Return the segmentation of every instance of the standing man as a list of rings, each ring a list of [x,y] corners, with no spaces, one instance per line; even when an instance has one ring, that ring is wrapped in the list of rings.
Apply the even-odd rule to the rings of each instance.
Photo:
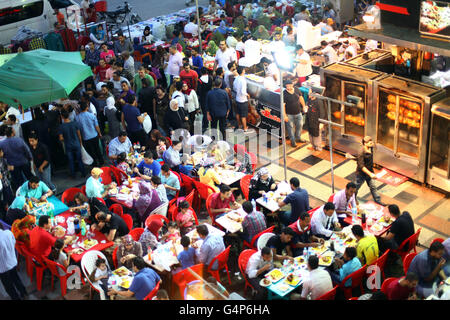
[[[217,140],[225,140],[226,120],[231,109],[231,105],[229,97],[227,92],[219,87],[223,86],[222,85],[222,79],[217,77],[214,81],[213,90],[209,91],[206,98],[206,107],[207,117],[208,121],[211,121],[211,128],[216,129],[218,124],[222,135],[222,138]]]
[[[14,129],[11,127],[7,127],[5,130],[6,139],[2,140],[0,143],[0,148],[4,151],[4,156],[9,166],[13,167],[11,174],[13,188],[14,192],[25,180],[24,175],[27,180],[32,177],[30,160],[32,160],[32,155],[29,148],[25,143],[23,139],[16,137]]]
[[[362,147],[358,153],[356,160],[357,162],[356,180],[357,192],[364,182],[366,182],[370,189],[370,191],[375,202],[381,205],[386,206],[382,201],[381,203],[381,198],[378,192],[373,180],[377,178],[373,168],[373,154],[374,142],[370,136],[365,136],[362,140]]]
[[[284,97],[285,120],[287,127],[288,134],[291,142],[291,147],[296,147],[296,141],[301,143],[305,143],[306,141],[301,139],[301,136],[303,124],[303,115],[307,109],[305,102],[302,95],[298,89],[293,87],[294,86],[290,80],[287,80],[285,84],[286,89],[283,93]],[[293,131],[295,126],[295,138]]]
[[[33,156],[34,170],[38,178],[42,180],[52,191],[54,194],[56,191],[56,186],[52,183],[51,178],[51,171],[50,158],[47,146],[39,142],[38,138],[35,132],[32,132],[29,137],[28,140],[31,147],[31,151]]]
[[[140,66],[138,70],[138,73],[135,74],[133,84],[133,89],[137,96],[138,95],[139,97],[139,93],[143,86],[142,83],[143,83],[143,79],[147,79],[149,82],[149,86],[153,87],[155,86],[153,77],[152,77],[146,73],[145,68],[142,66]]]
[[[185,81],[188,85],[189,88],[196,91],[197,90],[198,80],[198,73],[193,70],[191,70],[189,63],[185,63],[183,66],[183,71],[182,69],[179,75],[180,77],[180,81],[183,82]]]
[[[127,51],[132,55],[134,53],[134,49],[129,39],[126,39],[122,32],[120,31],[119,30],[118,36],[118,40],[114,42],[114,49],[113,47],[116,56],[120,56],[122,52]]]
[[[306,81],[308,78],[312,73],[312,66],[311,59],[309,55],[306,51],[304,51],[302,46],[297,44],[296,49],[297,55],[296,59],[297,61],[297,65],[295,71],[296,76],[299,78],[299,86],[301,86],[302,82]]]
[[[242,123],[242,127],[245,133],[248,131],[247,123],[248,109],[248,100],[250,97],[247,91],[247,84],[245,76],[245,69],[242,65],[237,67],[237,72],[239,75],[234,81],[233,86],[236,93],[236,108],[237,110],[236,117],[239,127]]]
[[[221,40],[219,44],[219,48],[216,53],[215,57],[214,70],[215,70],[219,67],[223,68],[224,72],[228,70],[228,63],[233,61],[237,61],[237,57],[236,52],[234,49],[228,47],[225,40]]]
[[[179,76],[180,72],[180,69],[183,65],[183,59],[181,54],[177,49],[176,45],[172,45],[169,49],[169,59],[167,63],[166,62],[165,72],[170,75],[170,85],[171,83],[172,85],[174,76]]]
[[[147,142],[148,137],[144,129],[142,124],[144,120],[147,115],[147,113],[142,114],[137,106],[137,103],[135,95],[130,95],[129,103],[124,105],[122,109],[122,117],[121,115],[122,126],[126,129],[132,143],[139,142],[141,146],[145,146]]]
[[[319,123],[319,119],[325,119],[325,110],[322,101],[318,99],[310,92],[308,104],[309,104],[307,113],[306,120],[309,136],[311,146],[307,148],[310,150],[322,151],[322,146],[321,133],[324,127],[323,123]]]
[[[17,271],[17,260],[15,248],[16,241],[13,233],[9,230],[4,230],[2,224],[0,224],[0,256],[2,257],[0,260],[0,279],[5,289],[5,290],[12,300],[23,300],[27,295],[27,291],[20,278]]]
[[[59,140],[64,143],[65,151],[69,162],[70,172],[70,177],[75,179],[75,161],[78,163],[81,177],[85,177],[86,174],[84,165],[81,158],[81,153],[82,139],[79,127],[77,123],[71,121],[69,117],[69,113],[64,109],[61,113],[62,119],[62,123],[59,128]]]
[[[89,111],[89,105],[85,102],[81,102],[80,106],[81,110],[80,114],[76,116],[76,120],[81,130],[83,140],[83,144],[86,150],[89,154],[94,160],[93,165],[94,167],[103,166],[104,162],[102,154],[100,150],[99,140],[102,136],[98,123],[97,117]]]

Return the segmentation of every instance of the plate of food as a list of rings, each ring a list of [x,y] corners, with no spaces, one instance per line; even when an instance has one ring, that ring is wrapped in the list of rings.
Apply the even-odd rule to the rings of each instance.
[[[319,255],[328,250],[328,248],[324,245],[323,244],[317,247],[312,247],[313,252]]]
[[[66,233],[66,229],[63,227],[58,225],[54,227],[54,234],[56,238],[62,238],[64,237]]]
[[[109,190],[109,194],[112,195],[116,195],[118,193],[118,189],[116,188],[112,188]]]
[[[85,251],[81,248],[76,248],[72,250],[72,253],[75,254],[81,254]]]
[[[356,240],[352,238],[348,238],[344,241],[344,245],[348,246],[352,246],[356,245]]]
[[[79,239],[79,237],[77,236],[71,240],[68,244],[68,245],[72,245],[76,243]],[[67,236],[64,238],[68,239],[66,238],[70,238],[73,236]]]
[[[112,273],[120,277],[124,277],[130,275],[131,272],[124,266],[121,267],[113,271]]]
[[[85,239],[84,241],[78,242],[79,247],[84,248],[82,249],[88,250],[99,243],[98,242],[96,239]]]
[[[372,224],[371,229],[372,231],[379,232],[382,230],[383,230],[383,226],[378,223],[377,223],[373,225]]]
[[[268,278],[265,278],[261,279],[261,280],[259,284],[263,287],[267,287],[271,285],[272,283],[272,281]]]
[[[306,263],[306,262],[303,256],[299,256],[295,258],[294,258],[298,263],[302,264]]]
[[[280,269],[274,269],[265,276],[270,279],[274,283],[278,281],[284,277],[284,275],[281,271]]]
[[[287,291],[291,289],[291,286],[286,284],[284,282],[280,283],[279,285],[277,285],[276,289],[281,292],[283,292]]]
[[[127,194],[129,194],[131,191],[132,190],[127,187],[124,187],[120,189],[120,193]]]
[[[285,283],[291,286],[297,286],[301,279],[298,276],[291,274],[287,276],[284,282]]]
[[[120,282],[119,286],[125,289],[128,289],[130,287],[131,283],[131,278],[128,276],[123,276],[120,281]]]
[[[331,254],[324,254],[326,255],[322,255],[319,259],[319,265],[322,266],[330,266],[333,262],[333,255]]]

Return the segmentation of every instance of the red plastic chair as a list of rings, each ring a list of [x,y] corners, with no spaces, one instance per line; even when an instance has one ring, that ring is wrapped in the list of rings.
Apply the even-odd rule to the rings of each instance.
[[[132,230],[133,228],[133,220],[131,215],[127,214],[123,214],[122,218],[125,222],[129,230]]]
[[[415,257],[418,254],[416,253],[410,253],[406,255],[403,261],[403,267],[405,275],[407,274],[409,267],[412,261]]]
[[[110,211],[122,217],[123,217],[124,213],[123,212],[123,207],[119,204],[115,203],[117,204],[113,204],[109,207],[109,211]]]
[[[94,3],[94,7],[96,11],[97,12],[103,12],[107,11],[107,1],[103,0],[99,0],[101,1],[97,1]]]
[[[328,202],[333,202],[334,198],[334,195],[336,194],[333,194],[329,197]]]
[[[61,294],[64,298],[67,292],[67,278],[72,275],[77,271],[75,270],[74,270],[70,273],[68,273],[66,268],[62,265],[43,256],[43,260],[49,269],[53,276],[52,275],[51,285],[52,291],[54,288],[54,276],[56,276],[60,281],[61,290]],[[65,274],[64,275],[60,275],[59,270],[59,268],[63,270]],[[80,277],[83,285],[85,284],[83,277]]]
[[[134,239],[132,240],[139,241],[140,237],[144,231],[144,228],[136,228],[132,229],[129,233],[129,235]]]
[[[215,222],[215,218],[212,212],[211,211],[211,204],[212,194],[207,198],[206,203],[206,208],[212,223],[212,225],[217,227],[223,230],[223,228]]]
[[[242,193],[243,193],[246,200],[249,200],[249,191],[250,181],[253,176],[254,175],[245,175],[240,181],[240,185]]]
[[[172,173],[176,175],[179,181],[180,189],[180,190],[178,190],[174,199],[177,199],[179,196],[181,188],[182,184],[182,180],[180,174],[174,171],[170,170]]]
[[[113,181],[112,175],[113,177],[114,175],[110,167],[101,167],[101,170],[103,170],[103,172],[100,177],[101,177],[102,181],[101,183],[104,185],[108,185],[112,183]]]
[[[32,282],[33,276],[33,267],[34,265],[31,256],[28,255],[23,248],[24,247],[25,247],[24,243],[20,242],[21,241],[16,241],[16,243],[15,247],[18,253],[24,257],[26,264],[26,270],[27,274],[29,277],[31,282]]]
[[[65,204],[67,204],[74,201],[74,198],[77,193],[83,193],[82,189],[78,188],[69,188],[64,191],[61,197],[61,201]]]
[[[209,195],[214,193],[216,192],[212,187],[208,185],[198,181],[194,181],[194,185],[196,190],[199,197],[198,204],[199,205],[195,207],[198,212],[201,208],[202,200],[206,201],[208,199]]]
[[[191,274],[188,269],[185,269],[177,273],[172,276],[172,285],[174,286],[178,286],[180,294],[180,298],[183,299],[186,286],[189,282],[196,280],[198,280],[195,276]],[[191,267],[189,268],[192,270],[196,273],[201,277],[203,277],[203,271],[204,265],[202,264],[198,264]]]
[[[83,185],[81,188],[83,194],[86,195],[86,185]]]
[[[333,289],[319,297],[315,300],[334,300],[335,298],[336,293],[337,289],[340,286],[335,286]]]
[[[360,298],[358,297],[352,297],[347,300],[357,300]]]
[[[42,286],[43,274],[44,270],[48,268],[47,267],[42,258],[35,256],[26,246],[22,246],[22,250],[29,260],[30,262],[30,267],[35,269],[36,271],[36,276],[37,288],[40,292],[42,290]],[[30,281],[32,281],[33,271],[34,270],[31,270],[31,274]]]
[[[388,249],[383,255],[378,258],[377,259],[372,265],[377,265],[380,270],[382,274],[382,279],[386,278],[385,277],[385,273],[384,271],[388,256],[390,252],[390,249]],[[375,287],[372,291],[376,291]]]
[[[152,300],[155,295],[156,297],[156,295],[159,290],[160,286],[162,282],[161,279],[156,285],[154,289],[143,299],[146,300]]]
[[[168,224],[169,222],[168,218],[162,215],[157,214],[153,214],[148,216],[145,222],[145,226],[148,227],[150,223],[154,220],[160,219],[164,222]]]
[[[168,137],[166,137],[167,143],[168,141],[169,146],[172,146],[172,140]]]
[[[193,205],[195,192],[195,191],[196,190],[191,190],[189,194],[185,197],[185,201],[189,201],[188,202],[192,208]]]
[[[393,251],[399,255],[403,261],[405,257],[412,249],[416,254],[416,246],[421,231],[421,227],[416,232],[416,233],[411,236],[403,241],[403,242],[397,249]]]
[[[117,246],[114,250],[112,254],[112,258],[115,270],[116,269],[118,268],[118,264],[117,253],[119,247]]]
[[[214,258],[213,259],[208,266],[207,270],[219,283],[220,281],[220,276],[219,271],[223,269],[225,269],[227,273],[229,283],[231,286],[231,281],[227,264],[229,256],[231,245],[229,245],[224,251],[219,254]],[[216,261],[218,262],[218,266],[217,270],[212,270],[212,267]]]
[[[255,288],[249,283],[246,272],[247,265],[250,258],[253,254],[257,252],[257,250],[249,249],[245,249],[247,250],[242,251],[239,256],[238,259],[238,265],[241,273],[245,281],[244,294],[248,286],[249,287],[253,289]]]
[[[382,292],[387,295],[387,288],[391,282],[392,284],[392,282],[397,280],[400,278],[396,278],[393,277],[389,278],[388,278],[384,280],[381,286],[381,292]]]
[[[339,286],[343,291],[346,299],[348,299],[352,297],[352,293],[353,289],[359,286],[362,294],[364,291],[362,283],[363,283],[363,279],[365,275],[367,265],[365,265],[361,267],[361,268],[354,272],[349,275],[343,279]],[[351,279],[351,285],[350,287],[346,287],[344,283]]]
[[[266,229],[255,235],[252,239],[250,243],[244,240],[243,244],[244,248],[255,249],[257,249],[256,245],[257,241],[261,235],[266,233],[270,233],[274,230],[275,226],[275,225],[272,226]]]
[[[126,181],[127,180],[129,176],[128,177],[127,173],[120,169],[116,167],[112,166],[110,168],[115,177],[115,179],[118,185],[122,185],[124,181]]]
[[[184,190],[185,194],[189,194],[194,188],[194,179],[182,173],[180,173],[181,181],[182,181],[181,186]]]
[[[312,218],[314,214],[320,207],[320,206],[317,207],[312,209],[306,212],[310,215],[311,219]]]

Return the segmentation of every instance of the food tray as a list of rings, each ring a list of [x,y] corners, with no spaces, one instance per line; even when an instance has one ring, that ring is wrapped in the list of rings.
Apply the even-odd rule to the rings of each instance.
[[[319,265],[322,266],[328,267],[329,266],[333,263],[334,253],[330,252],[325,254],[321,256],[320,255],[319,261]]]
[[[90,240],[86,239],[83,241],[81,241],[77,243],[79,247],[84,248],[82,249],[88,250],[92,248],[93,247],[98,244],[98,241],[96,239],[92,239]]]
[[[131,274],[130,270],[129,270],[124,266],[121,267],[117,269],[112,272],[113,274],[118,276],[121,277],[129,276]]]
[[[292,281],[288,281],[288,279],[286,278],[283,283],[288,284],[286,285],[294,286],[294,287],[298,285],[301,280],[300,277],[294,275]]]
[[[274,269],[266,275],[273,283],[277,282],[283,278],[284,276],[280,269]]]

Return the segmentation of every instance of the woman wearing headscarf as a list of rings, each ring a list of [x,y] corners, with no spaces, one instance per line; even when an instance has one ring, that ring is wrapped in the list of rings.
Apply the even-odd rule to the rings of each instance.
[[[153,40],[153,34],[152,36],[151,31],[149,26],[146,26],[144,29],[143,34],[141,38],[141,44],[145,43],[148,44],[152,42]]]
[[[148,249],[154,250],[158,245],[159,243],[159,232],[162,228],[163,224],[162,220],[158,219],[151,221],[151,223],[144,230],[139,240],[140,243],[142,247],[143,253],[144,256],[148,253]]]
[[[217,50],[219,49],[215,42],[212,40],[210,41],[209,41],[207,46],[206,51],[209,56],[215,57]]]
[[[152,188],[149,184],[145,182],[141,182],[139,185],[140,196],[135,202],[134,206],[136,209],[140,218],[140,221],[144,222],[152,211],[162,204],[162,203],[158,195],[156,190]]]
[[[198,113],[199,109],[199,102],[198,97],[196,93],[196,91],[189,87],[186,81],[183,81],[182,92],[185,96],[185,100],[184,109],[187,111],[189,119],[190,127],[193,128],[196,113]]]
[[[94,26],[90,28],[90,40],[94,43],[95,49],[97,49],[98,50],[103,43],[104,42],[99,39],[98,40],[98,35],[97,28],[98,27]]]
[[[118,247],[117,252],[117,259],[118,267],[124,266],[131,270],[132,266],[132,259],[137,256],[142,257],[143,255],[143,251],[141,243],[136,241],[129,234],[121,237],[121,243]]]
[[[254,30],[253,37],[256,39],[264,40],[268,40],[270,39],[270,35],[266,28],[262,25],[259,25],[255,31]]]
[[[264,167],[257,171],[250,181],[249,192],[249,200],[260,198],[263,194],[276,189],[276,184],[273,178],[270,174],[268,168]]]
[[[34,215],[28,215],[23,218],[19,220],[14,221],[12,225],[11,230],[16,240],[22,242],[28,247],[30,243],[29,231],[33,228],[36,222],[36,219]]]
[[[164,118],[164,122],[167,135],[168,134],[173,134],[173,131],[180,128],[184,129],[188,126],[187,122],[189,119],[182,108],[179,108],[177,100],[174,99],[170,101],[169,109],[166,113]]]
[[[109,83],[102,87],[102,92],[105,97],[106,103],[103,111],[108,123],[109,132],[110,138],[114,138],[118,136],[120,131],[120,122],[117,116],[117,111],[115,98],[111,92],[113,88],[113,84]]]

